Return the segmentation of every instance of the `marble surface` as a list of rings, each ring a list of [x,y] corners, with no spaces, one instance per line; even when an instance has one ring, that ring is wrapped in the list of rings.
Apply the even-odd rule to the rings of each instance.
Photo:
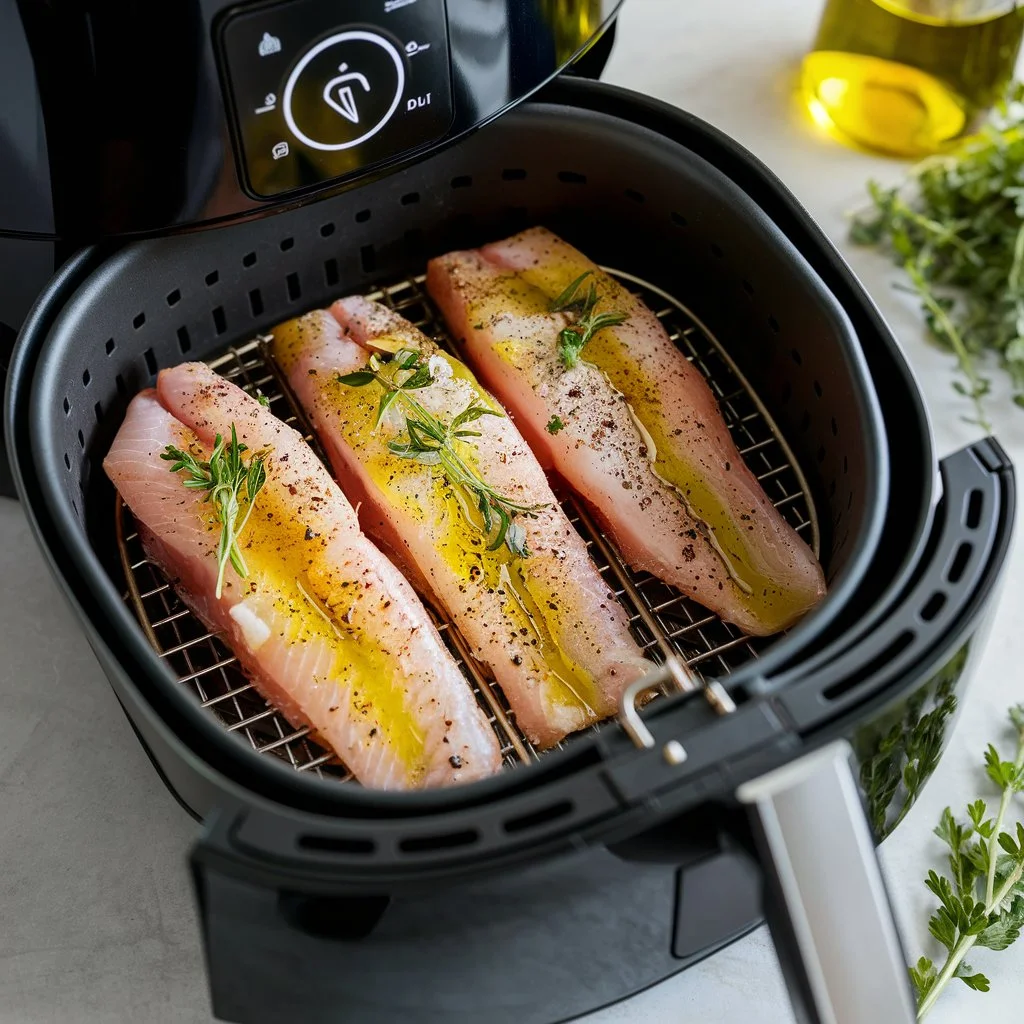
[[[50,1022],[191,1024],[210,1021],[196,925],[183,856],[196,831],[153,773],[101,672],[48,576],[17,504],[0,500],[0,996],[1,1024],[46,1024]],[[927,396],[940,453],[949,452],[978,437],[978,429],[962,421],[969,410],[953,391],[951,359],[927,344],[913,306],[891,287],[893,276],[884,260],[846,245],[844,213],[861,202],[865,178],[896,179],[902,165],[848,150],[820,137],[793,99],[796,66],[812,35],[821,0],[627,0],[606,79],[689,108],[739,139],[778,173],[842,249],[894,326]],[[987,741],[999,736],[1004,707],[1024,697],[1020,666],[1024,661],[1024,598],[1013,582],[1022,578],[1024,554],[1016,545],[986,652],[943,761],[920,801],[881,852],[908,952],[933,948],[924,926],[930,902],[920,880],[942,853],[930,832],[944,804],[961,805],[986,786],[976,765]],[[658,988],[589,1018],[587,1023],[728,1024],[752,1018],[764,1024],[791,1024],[792,1018],[770,943],[763,929]],[[993,979],[993,992],[981,996],[958,985],[943,997],[930,1019],[935,1024],[1016,1019],[1024,997],[1023,943],[1004,953],[981,952],[972,962]],[[1024,466],[1024,414],[994,400],[994,429],[1018,465]]]

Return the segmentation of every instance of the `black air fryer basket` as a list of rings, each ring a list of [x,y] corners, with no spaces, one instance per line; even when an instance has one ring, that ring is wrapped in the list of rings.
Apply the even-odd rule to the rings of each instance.
[[[936,464],[919,395],[884,324],[827,242],[776,180],[735,144],[686,114],[617,89],[566,80],[471,137],[387,177],[303,207],[230,227],[81,253],[50,286],[24,328],[10,376],[7,435],[25,507],[134,727],[171,790],[207,827],[192,857],[215,1011],[227,1020],[480,1021],[550,1022],[582,1013],[651,985],[751,928],[767,910],[795,999],[810,1020],[900,1021],[910,1013],[900,951],[850,772],[846,739],[867,763],[882,733],[953,701],[1008,542],[1013,502],[1012,469],[992,439]],[[621,718],[537,758],[515,731],[499,695],[475,669],[470,674],[504,744],[510,769],[490,781],[426,794],[378,794],[343,780],[343,769],[239,685],[226,650],[194,632],[166,584],[146,565],[100,466],[131,396],[181,359],[208,359],[239,382],[272,395],[279,415],[293,414],[255,338],[278,322],[352,292],[374,293],[432,331],[440,331],[417,280],[430,256],[496,238],[543,223],[636,287],[714,384],[741,450],[791,523],[819,550],[831,591],[821,607],[783,638],[752,642],[649,579],[626,572],[580,508],[570,507],[653,658],[650,683],[668,691],[639,716],[629,701]],[[861,779],[876,839],[898,811],[901,790]],[[675,693],[657,664],[669,653],[689,662],[704,684]],[[823,904],[817,884],[843,870],[850,913]],[[862,971],[875,979],[867,996],[846,983]]]

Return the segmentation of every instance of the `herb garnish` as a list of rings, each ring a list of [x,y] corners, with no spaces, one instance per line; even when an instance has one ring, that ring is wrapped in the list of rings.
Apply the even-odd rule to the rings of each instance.
[[[514,520],[517,516],[536,517],[547,505],[524,505],[503,496],[482,478],[457,452],[455,442],[482,436],[480,432],[465,428],[482,417],[504,415],[484,405],[476,396],[448,425],[426,409],[411,393],[436,383],[430,367],[416,350],[399,350],[386,364],[375,354],[371,354],[368,366],[362,370],[338,376],[338,382],[351,387],[362,387],[374,382],[383,389],[374,424],[375,430],[390,407],[400,401],[405,411],[405,440],[390,440],[387,448],[398,457],[440,467],[447,479],[466,493],[482,516],[484,534],[491,538],[487,550],[496,550],[504,544],[513,555],[529,557],[525,528]]]
[[[198,461],[192,454],[169,444],[160,458],[173,463],[170,468],[171,473],[185,472],[185,488],[207,491],[203,500],[213,504],[222,527],[218,547],[218,574],[215,595],[221,597],[226,567],[229,560],[240,577],[245,578],[248,571],[238,543],[254,506],[255,500],[266,479],[265,463],[266,453],[256,453],[247,464],[241,459],[248,446],[238,443],[235,426],[232,422],[230,443],[226,443],[222,435],[217,434],[209,461]]]
[[[1003,951],[1017,939],[1024,924],[1024,822],[1003,828],[1013,795],[1024,790],[1024,705],[1017,705],[1008,712],[1016,734],[1016,752],[1014,761],[1004,761],[991,743],[985,754],[986,774],[1002,793],[995,819],[989,817],[985,800],[979,799],[967,807],[968,823],[956,820],[947,806],[934,833],[949,847],[949,871],[945,876],[929,870],[925,884],[941,903],[929,921],[929,932],[946,948],[947,956],[939,969],[928,957],[922,957],[908,970],[917,996],[919,1022],[927,1015],[944,987],[956,977],[973,989],[988,992],[989,980],[966,963],[965,958],[974,946]]]
[[[565,427],[564,423],[558,415],[553,415],[547,424],[546,429],[550,434],[555,435]]]
[[[884,718],[880,720],[881,733],[871,736],[872,730],[864,730],[858,738],[858,754],[861,786],[865,795],[869,821],[878,840],[886,838],[904,819],[935,770],[945,746],[947,733],[958,706],[955,685],[963,673],[966,660],[966,650],[961,649],[936,673],[935,688],[923,687],[910,697],[887,727]]]
[[[593,272],[586,271],[574,280],[551,304],[550,311],[571,313],[575,315],[575,321],[561,330],[558,336],[559,354],[566,369],[572,369],[578,364],[581,351],[596,333],[605,328],[620,325],[627,319],[627,315],[620,311],[596,313],[596,308],[599,298],[596,287],[592,281],[584,294],[579,294],[582,285]]]
[[[852,242],[882,247],[905,269],[919,298],[932,336],[955,353],[965,380],[954,386],[974,403],[980,425],[988,428],[982,403],[991,385],[975,364],[978,357],[994,351],[1009,376],[1016,404],[1024,406],[1024,122],[1024,84],[1015,84],[981,131],[950,154],[927,158],[911,170],[907,184],[886,189],[873,181],[867,185],[873,206],[855,218],[851,231]]]

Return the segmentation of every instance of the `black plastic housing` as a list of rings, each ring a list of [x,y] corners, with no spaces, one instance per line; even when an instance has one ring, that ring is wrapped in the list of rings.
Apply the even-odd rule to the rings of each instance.
[[[130,0],[0,0],[0,262],[6,270],[0,283],[0,387],[4,381],[14,341],[31,304],[61,264],[80,248],[107,238],[189,229],[197,224],[260,216],[308,197],[348,188],[451,142],[520,101],[560,71],[594,78],[601,72],[614,36],[613,17],[622,0],[581,0],[568,4],[537,0],[434,0],[421,4],[368,0],[362,5],[330,0],[181,0],[166,17]],[[407,143],[400,123],[395,141],[381,153],[359,150],[317,182],[262,199],[247,189],[238,117],[252,115],[252,103],[236,110],[234,82],[222,43],[222,30],[235,16],[267,11],[289,46],[271,77],[276,83],[327,24],[382,33],[395,44],[430,42],[431,49],[403,56],[409,85],[400,107],[421,94],[414,87],[418,62],[438,58],[426,86],[452,94],[444,125],[418,145]],[[0,457],[0,496],[15,496],[6,458]],[[319,4],[322,20],[305,28],[301,11]],[[272,138],[289,139],[285,126],[275,122]],[[264,60],[254,50],[251,63]]]
[[[113,492],[100,467],[131,395],[152,383],[158,367],[208,355],[349,291],[359,292],[422,270],[428,257],[509,233],[532,223],[546,223],[595,258],[659,284],[690,304],[715,333],[730,340],[730,353],[767,403],[810,480],[821,521],[822,553],[831,593],[818,609],[752,666],[739,670],[733,682],[794,656],[840,615],[859,586],[880,534],[889,481],[878,402],[850,321],[795,249],[754,204],[707,161],[629,121],[556,103],[535,103],[511,113],[464,143],[353,192],[269,218],[208,232],[150,240],[123,247],[98,265],[61,304],[33,373],[30,395],[32,430],[28,455],[70,562],[96,585],[97,614],[133,644],[141,671],[135,676],[146,691],[174,704],[195,726],[185,732],[222,752],[251,787],[301,786],[291,800],[313,800],[353,814],[368,800],[374,815],[491,799],[510,784],[527,786],[529,773],[555,773],[587,756],[594,741],[585,739],[525,770],[462,792],[386,796],[298,776],[282,764],[252,757],[235,736],[227,734],[170,678],[121,599],[121,568],[110,529]],[[601,161],[613,144],[616,162]],[[596,228],[593,209],[603,210]]]
[[[31,314],[14,357],[6,411],[10,450],[24,504],[45,552],[155,765],[185,805],[207,819],[207,831],[193,858],[215,1008],[226,1019],[262,1022],[293,1012],[313,1020],[404,1021],[414,999],[419,1019],[470,1024],[482,1003],[465,1001],[459,973],[472,971],[489,1020],[543,1024],[584,1012],[650,985],[747,929],[759,919],[759,879],[744,854],[745,831],[732,797],[737,784],[839,734],[852,738],[865,765],[876,763],[879,731],[955,705],[1009,542],[1014,502],[1012,471],[995,442],[985,441],[943,463],[941,495],[921,400],[891,335],[833,248],[779,183],[739,146],[687,114],[617,89],[560,81],[533,103],[456,147],[348,196],[208,235],[143,243],[111,252],[87,251],[65,268]],[[647,720],[659,743],[678,738],[690,754],[683,766],[668,766],[658,751],[637,753],[616,727],[500,779],[452,792],[385,800],[352,787],[301,779],[232,742],[166,678],[119,596],[111,553],[112,496],[97,466],[126,401],[162,364],[182,358],[180,326],[195,358],[336,294],[404,273],[443,248],[477,242],[542,219],[604,261],[647,278],[685,299],[724,338],[798,453],[827,516],[825,558],[834,593],[819,612],[730,682],[740,710],[719,720],[701,699],[655,703]],[[865,778],[868,802],[879,831],[906,795]],[[876,642],[876,629],[911,636],[894,652]],[[247,295],[259,287],[265,313],[254,319]],[[885,518],[886,496],[902,516]],[[599,209],[605,234],[590,230]],[[714,907],[700,896],[727,893]]]
[[[309,21],[309,9],[325,0],[179,0],[165,17],[131,0],[79,0],[55,3],[44,0],[0,0],[0,215],[0,232],[50,233],[81,245],[104,236],[157,231],[256,214],[309,194],[324,194],[417,159],[433,146],[448,144],[526,97],[578,57],[606,30],[622,0],[580,0],[569,4],[535,0],[432,0],[424,4],[337,2]],[[452,95],[451,116],[440,136],[411,149],[398,143],[382,153],[352,149],[352,159],[331,178],[263,201],[248,193],[231,90],[239,66],[226,59],[222,36],[225,22],[255,12],[266,18],[282,47],[281,54],[252,51],[250,64],[281,67],[253,81],[279,92],[290,68],[323,34],[351,28],[383,34],[400,50],[410,85],[416,80],[416,62],[428,59],[422,54],[406,55],[409,42],[430,43],[435,56],[446,47],[450,59],[437,62]],[[238,116],[249,116],[252,97],[243,89]],[[279,134],[295,143],[281,122]]]

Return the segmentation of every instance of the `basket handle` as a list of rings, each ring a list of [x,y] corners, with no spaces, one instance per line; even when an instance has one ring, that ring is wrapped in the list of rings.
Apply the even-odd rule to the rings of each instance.
[[[747,808],[766,880],[765,911],[798,1021],[805,1024],[913,1024],[915,1013],[902,949],[860,794],[851,768],[852,750],[842,739],[738,787],[737,797]]]

